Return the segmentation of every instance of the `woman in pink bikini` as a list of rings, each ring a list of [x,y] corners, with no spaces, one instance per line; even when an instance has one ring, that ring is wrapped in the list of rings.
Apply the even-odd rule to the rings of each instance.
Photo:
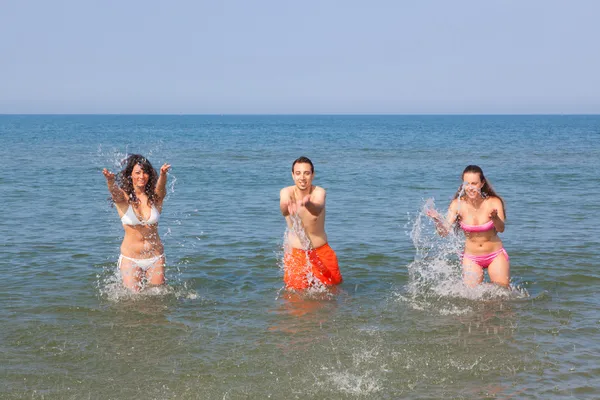
[[[151,285],[160,285],[164,283],[164,269],[165,263],[164,248],[158,233],[158,223],[162,209],[163,201],[166,195],[167,172],[171,169],[169,164],[163,164],[158,175],[147,159],[140,155],[132,154],[124,161],[125,167],[117,176],[106,169],[103,170],[112,199],[115,204],[124,228],[125,234],[121,247],[121,252],[118,263],[124,286],[135,292],[140,291],[144,279]]]
[[[485,177],[480,166],[470,165],[464,169],[462,176],[463,184],[459,188],[451,203],[445,221],[435,210],[427,213],[434,220],[438,233],[443,236],[447,235],[454,224],[458,223],[459,227],[464,231],[466,238],[465,249],[462,257],[463,273],[463,278],[466,285],[473,287],[481,283],[484,277],[484,269],[487,269],[491,282],[504,287],[509,287],[510,275],[510,268],[509,257],[498,235],[499,232],[503,232],[505,228],[505,215],[503,198],[497,195]]]

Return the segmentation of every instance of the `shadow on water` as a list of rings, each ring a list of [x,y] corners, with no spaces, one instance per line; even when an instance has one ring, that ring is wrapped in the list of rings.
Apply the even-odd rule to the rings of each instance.
[[[284,335],[286,339],[282,342],[277,342],[277,346],[281,347],[282,351],[300,351],[312,346],[316,343],[327,339],[327,335],[322,326],[330,324],[334,319],[339,306],[338,302],[339,290],[330,291],[326,289],[310,290],[299,292],[285,290],[277,297],[277,307],[269,311],[272,321],[268,328],[268,332]]]

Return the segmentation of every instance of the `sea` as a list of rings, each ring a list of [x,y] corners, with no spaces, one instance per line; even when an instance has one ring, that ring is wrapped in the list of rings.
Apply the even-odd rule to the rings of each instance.
[[[600,115],[0,115],[0,331],[0,399],[599,399],[600,387]],[[164,163],[172,164],[159,228],[167,259],[166,285],[131,293],[122,287],[116,265],[124,232],[115,208],[111,206],[102,168],[117,172],[123,159],[134,152],[146,156],[157,170]],[[508,291],[488,283],[469,289],[462,284],[459,254],[465,241],[459,232],[440,238],[423,211],[432,208],[444,213],[461,183],[461,172],[469,164],[479,165],[506,205],[506,229],[500,235],[511,261],[511,287]],[[284,290],[282,263],[286,225],[279,208],[279,189],[293,184],[291,173],[293,159],[308,156],[315,165],[314,183],[327,191],[327,232],[330,246],[336,251],[344,281],[336,288],[315,288],[299,293]]]

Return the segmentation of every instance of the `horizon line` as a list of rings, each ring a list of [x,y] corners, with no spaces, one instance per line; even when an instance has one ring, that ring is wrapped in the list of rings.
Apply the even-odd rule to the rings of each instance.
[[[4,113],[0,112],[0,116],[600,116],[600,113]]]

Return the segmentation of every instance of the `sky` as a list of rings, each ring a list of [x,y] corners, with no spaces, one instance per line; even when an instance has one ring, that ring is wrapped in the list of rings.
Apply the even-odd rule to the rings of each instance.
[[[498,0],[494,1],[310,0],[179,0],[165,1],[149,0],[0,0],[0,113],[121,114],[600,114],[600,3],[596,0]]]

